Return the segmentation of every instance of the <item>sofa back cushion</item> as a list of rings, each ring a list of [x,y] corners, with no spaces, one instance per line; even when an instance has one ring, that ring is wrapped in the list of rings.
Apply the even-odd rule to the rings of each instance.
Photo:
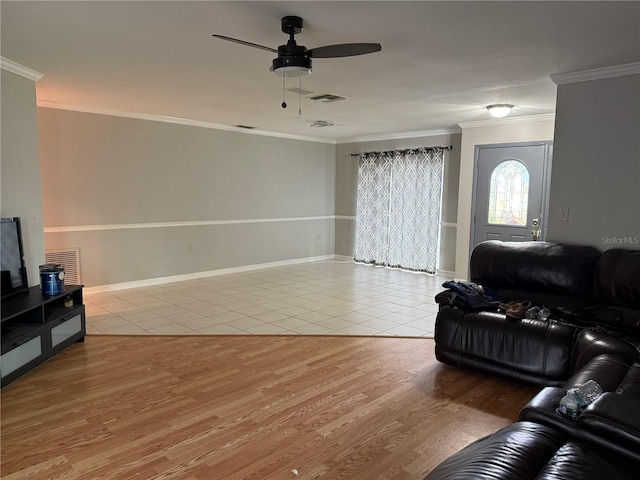
[[[617,325],[640,335],[640,250],[611,249],[603,252],[597,266],[596,275],[596,296],[598,307],[594,314],[594,319],[600,323],[605,324]]]
[[[600,256],[600,251],[590,246],[551,243],[547,242],[506,242],[491,240],[479,244],[473,250],[470,263],[470,274],[471,280],[494,290],[506,300],[530,300],[535,303],[572,312],[580,311],[593,303],[596,265]]]

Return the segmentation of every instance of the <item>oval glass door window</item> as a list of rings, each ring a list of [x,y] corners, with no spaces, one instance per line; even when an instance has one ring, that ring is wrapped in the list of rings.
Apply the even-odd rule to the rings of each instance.
[[[489,188],[489,202],[487,216],[487,223],[497,225],[526,226],[529,194],[529,171],[523,163],[515,160],[508,160],[498,164],[491,174]]]

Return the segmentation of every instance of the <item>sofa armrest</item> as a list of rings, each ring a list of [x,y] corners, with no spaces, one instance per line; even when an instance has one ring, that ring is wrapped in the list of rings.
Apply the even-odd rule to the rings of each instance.
[[[453,292],[450,290],[445,290],[438,293],[435,297],[435,301],[441,309],[443,306],[453,306]]]
[[[519,415],[519,421],[537,421],[541,418],[550,418],[552,415],[557,416],[556,411],[560,400],[566,393],[565,389],[558,387],[545,387],[531,400],[524,406]],[[540,422],[544,423],[548,422]]]
[[[578,426],[576,421],[566,417],[557,412],[560,401],[566,393],[566,389],[558,387],[545,387],[530,401],[524,406],[519,415],[519,420],[534,422],[553,427],[569,436],[578,436],[580,427]]]
[[[568,379],[564,386],[567,389],[576,387],[590,380],[595,380],[602,388],[604,392],[616,392],[623,382],[635,360],[634,358],[626,357],[620,355],[604,354],[592,358],[575,373],[572,377]]]
[[[486,305],[476,308],[469,305],[463,296],[449,289],[436,293],[435,300],[441,310],[444,307],[450,307],[459,309],[464,312],[475,312],[487,310],[497,311],[497,303],[494,307]]]
[[[573,372],[577,372],[592,359],[600,355],[607,354],[612,354],[632,358],[639,359],[640,355],[637,348],[632,344],[622,338],[613,336],[601,330],[585,329],[580,332],[575,343],[572,364]]]

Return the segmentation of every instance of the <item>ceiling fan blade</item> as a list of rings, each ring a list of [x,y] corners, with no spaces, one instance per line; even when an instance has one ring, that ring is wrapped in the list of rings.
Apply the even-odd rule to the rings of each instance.
[[[350,43],[348,44],[339,44],[320,47],[308,50],[308,56],[312,58],[331,58],[355,56],[381,51],[382,47],[379,43]]]
[[[265,46],[229,37],[221,35],[213,34],[212,36],[220,39],[247,46],[257,48],[278,54],[278,50]]]

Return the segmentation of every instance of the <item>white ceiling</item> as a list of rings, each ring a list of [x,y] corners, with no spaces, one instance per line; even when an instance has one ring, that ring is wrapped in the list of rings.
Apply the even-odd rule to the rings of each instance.
[[[267,132],[338,141],[360,137],[455,128],[458,123],[491,119],[484,106],[495,103],[516,104],[511,117],[554,113],[556,88],[549,75],[640,62],[640,2],[533,2],[337,1],[250,2],[242,1],[69,1],[1,1],[1,56],[44,74],[36,88],[40,105],[58,105],[83,110],[166,116],[226,126],[248,125]],[[283,97],[282,80],[269,71],[273,53],[212,38],[211,33],[221,34],[276,48],[288,39],[280,29],[280,17],[287,15],[302,16],[306,28],[295,40],[309,48],[338,43],[381,42],[382,52],[357,57],[314,60],[313,73],[302,79],[302,88],[317,94],[330,93],[347,98],[337,103],[320,103],[301,97],[302,116],[298,115],[299,95],[286,91],[287,110],[280,107]],[[330,121],[336,125],[320,128],[310,126],[316,120]],[[286,87],[298,87],[298,79],[289,79]]]

